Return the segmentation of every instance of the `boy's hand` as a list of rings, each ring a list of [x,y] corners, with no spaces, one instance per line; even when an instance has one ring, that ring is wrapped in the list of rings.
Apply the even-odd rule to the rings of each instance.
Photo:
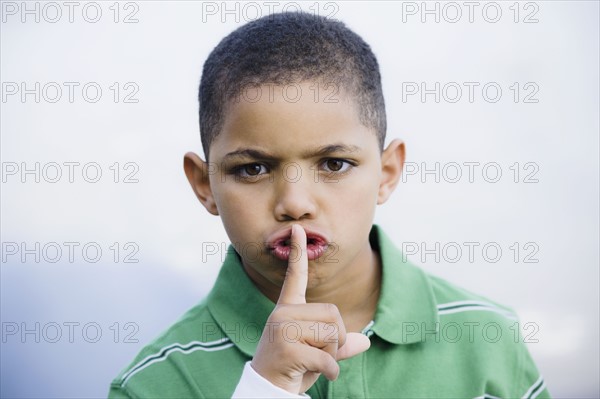
[[[338,361],[354,356],[368,349],[371,341],[365,336],[358,333],[347,333],[341,316],[336,306],[332,304],[313,303],[307,304],[305,297],[308,280],[308,263],[306,247],[306,233],[300,225],[292,225],[291,250],[287,272],[277,305],[269,317],[251,364],[255,371],[275,385],[295,394],[303,393],[311,387],[322,372],[330,380],[335,380],[339,373]]]

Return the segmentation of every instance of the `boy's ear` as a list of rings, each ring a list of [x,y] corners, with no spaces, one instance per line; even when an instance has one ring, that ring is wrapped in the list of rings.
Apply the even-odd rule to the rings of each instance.
[[[398,183],[403,169],[405,158],[405,147],[403,142],[398,139],[394,139],[382,153],[382,172],[378,195],[377,204],[382,204],[386,202]]]
[[[188,180],[194,192],[207,211],[214,215],[219,215],[217,207],[211,190],[209,176],[209,165],[200,158],[196,153],[189,152],[184,155],[184,170]]]

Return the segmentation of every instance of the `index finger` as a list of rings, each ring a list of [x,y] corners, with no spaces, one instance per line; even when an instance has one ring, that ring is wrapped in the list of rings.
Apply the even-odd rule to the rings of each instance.
[[[305,296],[308,282],[308,261],[306,244],[307,240],[305,230],[299,225],[292,225],[292,232],[290,244],[291,248],[286,275],[279,297],[278,304],[305,304],[307,300]]]

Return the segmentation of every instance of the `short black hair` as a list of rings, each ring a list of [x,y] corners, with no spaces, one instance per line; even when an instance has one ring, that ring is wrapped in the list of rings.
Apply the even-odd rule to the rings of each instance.
[[[359,36],[339,21],[304,12],[285,12],[268,15],[243,25],[224,38],[211,52],[204,65],[199,90],[199,120],[202,144],[207,162],[210,145],[222,128],[225,110],[229,101],[240,95],[244,87],[268,84],[283,85],[308,81],[316,81],[343,90],[355,100],[361,124],[374,130],[382,151],[386,132],[386,114],[378,62],[369,45]]]

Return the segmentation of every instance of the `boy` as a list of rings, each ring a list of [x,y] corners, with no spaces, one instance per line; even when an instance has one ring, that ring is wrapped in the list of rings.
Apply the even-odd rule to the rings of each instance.
[[[199,92],[201,136],[206,162],[192,152],[185,155],[184,170],[197,198],[210,213],[220,216],[232,244],[214,286],[207,299],[194,308],[146,349],[111,383],[110,397],[356,397],[549,397],[545,385],[522,342],[513,332],[516,317],[508,310],[433,277],[406,262],[379,227],[372,225],[375,207],[388,199],[401,175],[405,155],[404,144],[396,139],[384,149],[386,118],[378,64],[368,44],[339,22],[303,13],[272,14],[241,27],[222,40],[205,63]]]

